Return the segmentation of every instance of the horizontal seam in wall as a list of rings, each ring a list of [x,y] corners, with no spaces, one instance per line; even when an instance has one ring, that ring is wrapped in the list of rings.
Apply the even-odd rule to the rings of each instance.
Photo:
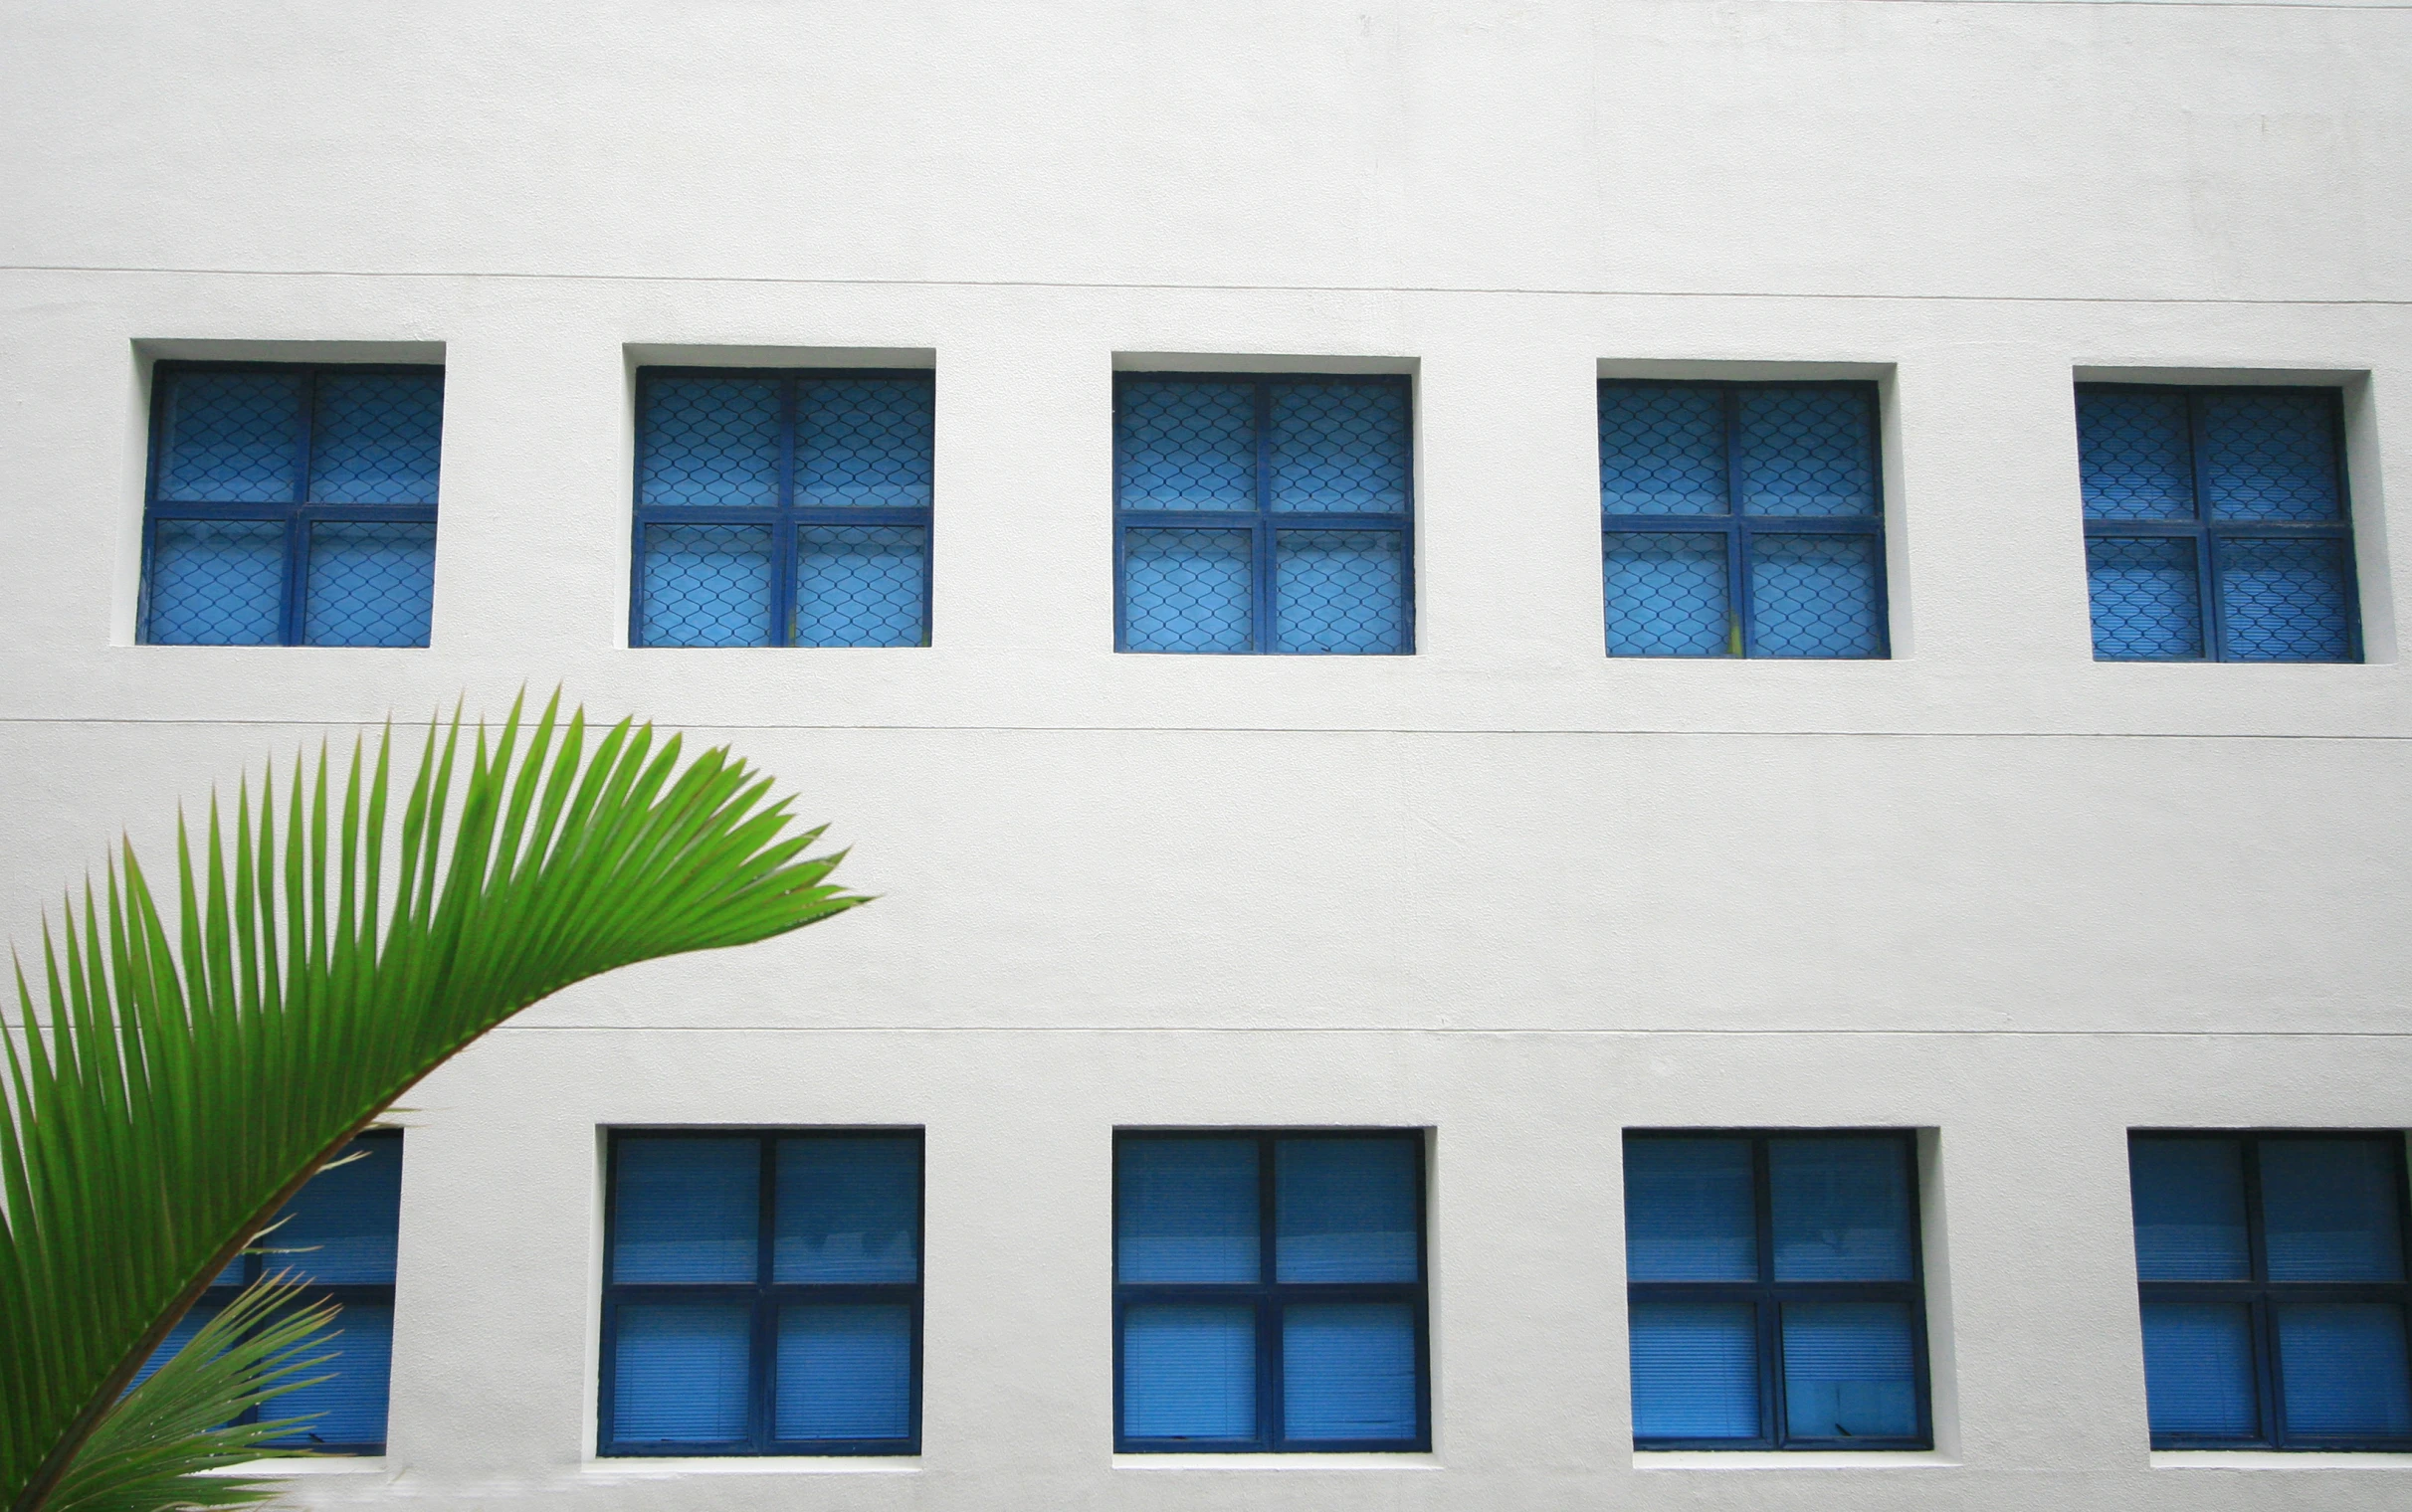
[[[1065,1035],[1396,1035],[1507,1038],[1562,1037],[1660,1039],[1687,1037],[1927,1037],[2383,1040],[2412,1038],[2412,1032],[2366,1031],[1951,1029],[1818,1028],[1794,1029],[1612,1029],[1378,1026],[1118,1026],[703,1025],[503,1024],[494,1033],[622,1033],[754,1034],[759,1033],[988,1035],[1044,1034]]]

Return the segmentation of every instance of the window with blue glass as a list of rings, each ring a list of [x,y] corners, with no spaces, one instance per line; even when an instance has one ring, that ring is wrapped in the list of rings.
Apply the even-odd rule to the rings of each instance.
[[[1118,650],[1161,653],[1403,654],[1413,651],[1411,389],[1404,376],[1259,376],[1135,373],[1116,376],[1115,477]]]
[[[1634,1435],[1638,1448],[1748,1448],[1769,1449],[1925,1448],[1931,1445],[1913,1136],[1901,1130],[1774,1133],[1629,1131],[1626,1137],[1624,1179]]]
[[[2355,575],[2344,479],[2341,408],[2334,389],[2079,385],[2077,405],[2093,638],[2098,661],[2345,662],[2360,661]]]
[[[647,647],[920,647],[928,644],[933,435],[933,378],[928,371],[657,369],[639,370],[632,645]]]
[[[919,1438],[922,1137],[917,1130],[642,1131],[622,1130],[611,1135],[598,1447],[606,1455],[915,1454]]]
[[[1114,1275],[1116,1447],[1133,1452],[1422,1450],[1430,1445],[1422,1134],[1415,1131],[1219,1131],[1119,1133],[1115,1150]]]
[[[153,417],[140,629],[144,642],[157,645],[419,647],[428,645],[434,574],[443,379],[442,368],[160,362],[153,373]]]
[[[329,1333],[305,1353],[332,1357],[303,1376],[326,1376],[247,1413],[242,1421],[309,1417],[305,1424],[272,1442],[332,1454],[382,1454],[385,1447],[392,1342],[403,1137],[399,1130],[378,1130],[360,1135],[290,1202],[256,1247],[227,1266],[133,1378],[139,1383],[194,1336],[243,1286],[263,1276],[287,1272],[309,1283],[305,1301],[332,1301],[340,1307]]]
[[[2130,1134],[2130,1173],[2151,1443],[2158,1448],[2263,1448],[2412,1451],[2412,1293],[2405,1270],[2406,1183],[2401,1134],[2152,1132]]]
[[[1599,433],[1606,645],[1611,656],[1866,659],[1889,655],[1876,385],[1863,382],[1712,383],[1604,380],[1599,385]]]

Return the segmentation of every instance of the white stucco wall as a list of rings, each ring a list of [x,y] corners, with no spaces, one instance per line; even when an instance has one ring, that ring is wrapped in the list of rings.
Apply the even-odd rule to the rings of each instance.
[[[2412,12],[2391,6],[1689,0],[783,3],[19,4],[6,6],[0,384],[0,920],[17,939],[122,824],[157,854],[169,809],[277,749],[455,698],[497,712],[522,681],[735,743],[830,820],[876,905],[777,944],[640,969],[563,993],[411,1096],[390,1454],[298,1477],[305,1501],[654,1509],[1887,1507],[2381,1508],[2412,1498],[2412,1457],[2148,1454],[2121,1131],[2136,1125],[2412,1125],[2406,898],[2412,716],[2394,604],[2411,568],[2412,231]],[[637,1466],[592,1459],[600,1125],[923,1123],[929,1150],[924,1449],[917,1460]],[[1433,1129],[1434,1453],[1189,1466],[1110,1453],[1109,1134],[1128,1124],[1407,1124]],[[1928,1454],[1640,1457],[1627,1418],[1619,1132],[1630,1125],[1917,1126],[1924,1140],[1937,1449]],[[1146,658],[1111,653],[1110,374],[1171,356],[1412,371],[1419,429],[1418,655],[1399,659]],[[928,362],[937,388],[934,645],[919,651],[627,651],[631,371],[668,360]],[[421,652],[133,646],[148,364],[195,355],[441,358],[448,378],[434,646]],[[1873,375],[1885,385],[1894,660],[1877,662],[1609,662],[1601,653],[1593,380],[1601,372]],[[2111,665],[2091,661],[2070,386],[2074,376],[2250,374],[2345,386],[2367,664]]]

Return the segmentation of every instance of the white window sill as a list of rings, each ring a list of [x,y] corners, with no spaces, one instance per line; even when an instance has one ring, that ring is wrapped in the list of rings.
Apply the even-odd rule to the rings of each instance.
[[[259,1460],[200,1472],[211,1475],[264,1479],[354,1474],[383,1474],[389,1470],[386,1456],[327,1455],[314,1457],[282,1457]]]
[[[1642,1470],[1850,1469],[1887,1468],[1957,1468],[1960,1462],[1933,1450],[1668,1450],[1636,1451],[1633,1456],[1635,1467]]]
[[[1110,1458],[1113,1469],[1152,1470],[1278,1470],[1287,1471],[1435,1470],[1443,1468],[1437,1456],[1428,1452],[1301,1452],[1297,1453],[1116,1453]]]
[[[600,1480],[652,1480],[697,1475],[919,1474],[922,1465],[915,1455],[732,1455],[728,1456],[640,1456],[588,1459],[581,1464],[580,1475]]]
[[[2309,1469],[2412,1470],[2412,1453],[2380,1452],[2285,1452],[2265,1450],[2154,1450],[2148,1456],[2152,1468],[2231,1470],[2286,1470]]]

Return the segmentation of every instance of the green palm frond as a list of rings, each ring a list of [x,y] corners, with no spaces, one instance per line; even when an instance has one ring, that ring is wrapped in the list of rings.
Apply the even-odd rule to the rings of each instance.
[[[45,1506],[79,1447],[177,1318],[316,1168],[408,1087],[494,1026],[565,985],[635,961],[767,939],[866,901],[825,880],[840,855],[806,856],[820,830],[789,835],[788,801],[767,802],[770,783],[718,748],[681,764],[681,742],[624,720],[591,742],[581,711],[560,722],[557,695],[531,727],[516,705],[491,744],[486,727],[432,726],[398,817],[388,807],[392,733],[355,743],[339,793],[330,793],[328,753],[296,761],[280,836],[272,776],[238,789],[229,840],[215,799],[199,846],[179,823],[174,933],[129,847],[42,943],[43,1016],[19,967],[20,1024],[0,1026],[9,1081],[0,1097],[0,1505],[26,1512]]]

